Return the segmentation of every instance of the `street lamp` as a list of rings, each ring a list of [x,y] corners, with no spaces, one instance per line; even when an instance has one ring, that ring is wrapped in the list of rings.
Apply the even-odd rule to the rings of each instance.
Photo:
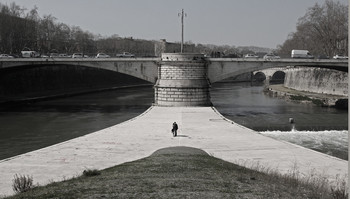
[[[184,37],[184,22],[183,24],[184,20],[184,16],[188,16],[186,15],[188,14],[184,13],[184,9],[183,8],[181,13],[178,13],[178,16],[181,16],[182,32],[181,33],[182,36],[180,37],[182,38],[181,41],[181,53],[183,53],[183,49]]]

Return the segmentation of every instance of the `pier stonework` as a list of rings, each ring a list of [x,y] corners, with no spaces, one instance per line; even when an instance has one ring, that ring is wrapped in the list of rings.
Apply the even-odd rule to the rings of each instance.
[[[155,105],[160,106],[211,106],[209,90],[210,84],[207,77],[207,63],[204,58],[204,54],[190,53],[163,53],[161,59],[161,63],[158,68],[158,79],[155,85]]]

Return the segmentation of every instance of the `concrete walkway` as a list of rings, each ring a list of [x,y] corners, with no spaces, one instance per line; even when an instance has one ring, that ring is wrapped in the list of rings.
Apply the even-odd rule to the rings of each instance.
[[[173,146],[186,146],[199,148],[214,156],[227,161],[244,165],[254,162],[273,168],[278,168],[279,172],[285,173],[294,169],[296,164],[299,171],[308,175],[313,169],[333,180],[338,173],[342,176],[347,175],[347,161],[316,152],[302,147],[266,137],[226,119],[213,108],[209,107],[152,107],[143,114],[135,118],[120,124],[74,139],[45,148],[0,161],[0,195],[9,195],[13,193],[11,185],[14,174],[23,174],[33,176],[34,182],[43,185],[53,181],[59,181],[80,175],[84,169],[103,169],[148,156],[158,149]],[[178,137],[172,137],[171,128],[175,120],[179,125]]]

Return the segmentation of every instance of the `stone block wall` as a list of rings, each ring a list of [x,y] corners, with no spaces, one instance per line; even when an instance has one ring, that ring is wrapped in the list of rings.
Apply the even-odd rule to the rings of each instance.
[[[161,66],[161,68],[160,75],[162,79],[205,79],[206,77],[206,69],[207,68],[203,67],[203,63],[195,63],[187,64],[189,63],[184,63],[181,65],[167,65]]]
[[[159,106],[211,106],[209,90],[209,85],[206,74],[207,70],[206,62],[199,57],[203,55],[195,54],[183,54],[177,53],[171,54],[167,53],[162,55],[162,62],[158,69],[159,78],[155,86],[155,104]]]
[[[164,106],[205,106],[209,104],[208,101],[210,101],[209,94],[209,89],[207,88],[168,88],[165,87],[161,88],[155,89],[155,94],[157,101],[157,105]]]
[[[286,73],[284,85],[285,87],[290,88],[297,90],[306,91],[317,93],[329,94],[333,95],[348,96],[348,73],[334,70],[318,68],[296,68],[292,69],[285,70]]]

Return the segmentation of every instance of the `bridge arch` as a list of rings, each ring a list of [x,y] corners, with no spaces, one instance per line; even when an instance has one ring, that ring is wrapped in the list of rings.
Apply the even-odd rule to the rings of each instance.
[[[30,67],[30,68],[34,67],[51,66],[81,66],[112,71],[132,76],[153,83],[157,82],[158,70],[158,64],[157,60],[153,59],[95,59],[91,58],[77,59],[53,59],[21,59],[2,61],[1,59],[0,66],[0,70],[19,70]]]
[[[252,77],[254,81],[262,82],[262,81],[266,80],[266,76],[263,72],[259,71],[260,72],[255,72],[257,73],[253,74],[253,77]]]
[[[270,82],[284,82],[285,77],[286,73],[283,71],[277,70],[279,71],[277,71],[274,73],[273,74],[271,77]]]
[[[61,65],[47,65],[49,66],[33,67],[26,67],[20,70],[14,69],[0,71],[0,101],[9,101],[20,98],[34,98],[42,96],[52,96],[65,95],[73,93],[81,93],[108,89],[113,88],[120,88],[128,86],[151,85],[144,80],[142,80],[136,77],[113,71],[83,66]]]
[[[208,61],[208,77],[211,83],[235,76],[245,73],[263,70],[266,69],[279,67],[284,68],[296,66],[311,67],[326,68],[333,69],[341,71],[346,71],[348,70],[346,61],[331,60],[295,59],[265,60],[261,59],[251,60],[241,58],[235,59],[210,58]]]

